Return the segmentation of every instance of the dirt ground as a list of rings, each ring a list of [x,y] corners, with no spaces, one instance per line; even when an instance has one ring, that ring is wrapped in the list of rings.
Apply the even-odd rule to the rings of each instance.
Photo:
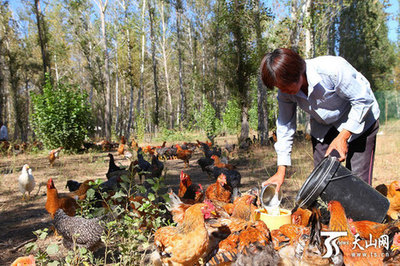
[[[81,181],[100,178],[105,180],[108,167],[108,160],[107,153],[91,153],[75,155],[69,155],[62,153],[52,169],[49,165],[46,151],[39,154],[29,155],[20,155],[9,158],[5,157],[0,158],[0,265],[8,265],[16,258],[24,255],[23,243],[36,238],[32,232],[39,229],[49,228],[51,224],[50,216],[45,209],[46,195],[46,183],[49,177],[53,178],[59,192],[67,192],[65,185],[67,180],[71,179]],[[245,191],[250,188],[256,186],[260,187],[261,183],[274,173],[276,169],[276,157],[272,146],[260,148],[254,147],[248,152],[236,153],[229,163],[236,165],[242,176],[242,184],[241,191]],[[390,182],[397,179],[400,166],[398,160],[400,153],[400,139],[399,135],[400,123],[396,122],[386,126],[381,127],[381,132],[377,139],[377,146],[373,185]],[[299,189],[313,168],[311,143],[304,139],[295,143],[292,155],[292,166],[289,170],[289,175],[283,187],[284,197],[283,206],[290,209],[294,206],[295,197]],[[182,169],[191,176],[193,182],[201,183],[205,188],[210,184],[215,182],[202,172],[197,160],[203,155],[198,150],[190,161],[190,167],[185,170],[183,160],[170,160],[165,162],[166,185],[177,191],[179,183],[179,174]],[[29,201],[22,201],[18,185],[18,180],[22,167],[26,162],[32,169],[37,184]],[[129,165],[130,161],[113,152],[117,163],[125,166]],[[225,138],[219,138],[216,143],[222,145],[225,143]],[[162,143],[151,143],[156,146]],[[230,143],[234,139],[229,139]],[[166,143],[170,145],[175,143]]]

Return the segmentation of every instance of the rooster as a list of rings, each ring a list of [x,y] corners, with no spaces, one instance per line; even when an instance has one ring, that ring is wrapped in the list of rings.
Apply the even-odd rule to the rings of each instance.
[[[59,158],[59,154],[60,152],[63,148],[64,147],[59,147],[59,148],[51,150],[49,153],[48,160],[49,158],[49,162],[51,166],[52,168],[54,164],[54,163],[57,158]]]
[[[216,215],[214,206],[209,201],[204,203],[200,203],[190,206],[186,211],[182,223],[176,227],[168,226],[158,229],[155,233],[154,238],[154,242],[161,259],[164,264],[194,265],[198,263],[199,259],[203,256],[209,245],[209,236],[205,224],[205,220],[212,218]]]
[[[370,246],[368,247],[364,246],[360,248],[360,246],[354,245],[356,238],[352,233],[343,207],[340,202],[336,201],[331,201],[328,205],[328,211],[330,211],[330,215],[329,228],[330,231],[337,231],[346,232],[348,236],[343,236],[339,237],[338,241],[340,249],[343,253],[343,260],[346,265],[383,265],[383,256],[374,256],[373,254],[382,254],[382,249],[377,246]],[[351,255],[357,253],[361,254],[360,257]],[[363,254],[367,254],[367,256],[361,256]]]
[[[217,182],[213,184],[208,187],[205,194],[207,199],[220,201],[222,202],[229,203],[231,199],[232,188],[227,185],[226,175],[222,174],[217,178]]]
[[[30,198],[30,194],[34,188],[35,186],[35,180],[32,174],[32,170],[30,168],[28,164],[25,164],[22,169],[21,175],[19,176],[18,180],[19,184],[19,188],[22,194],[22,200],[26,199],[25,198],[25,194],[27,191],[28,195],[28,201]]]
[[[177,158],[183,160],[185,164],[185,168],[187,168],[189,165],[189,159],[191,158],[193,151],[191,150],[183,150],[179,144],[176,144],[177,152]]]
[[[66,214],[70,216],[74,216],[76,210],[79,206],[76,201],[76,200],[70,197],[66,196],[59,196],[58,192],[54,185],[52,178],[50,178],[47,183],[47,198],[45,206],[46,209],[53,219],[55,214],[58,209],[63,209]]]

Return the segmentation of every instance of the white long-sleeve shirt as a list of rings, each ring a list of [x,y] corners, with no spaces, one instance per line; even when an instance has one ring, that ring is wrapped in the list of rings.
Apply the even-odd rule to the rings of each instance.
[[[345,129],[353,133],[348,141],[350,142],[355,139],[370,127],[379,117],[380,112],[378,104],[370,87],[368,80],[344,59],[336,56],[322,56],[312,59],[306,60],[306,73],[308,84],[308,96],[301,90],[295,95],[286,94],[278,90],[278,96],[279,112],[277,122],[277,141],[275,144],[275,149],[277,153],[277,161],[278,165],[291,165],[291,153],[293,141],[293,136],[296,130],[296,105],[305,111],[310,114],[311,135],[322,142],[329,129],[333,126],[340,132]]]
[[[8,131],[6,126],[4,125],[2,125],[0,129],[0,140],[8,140]]]

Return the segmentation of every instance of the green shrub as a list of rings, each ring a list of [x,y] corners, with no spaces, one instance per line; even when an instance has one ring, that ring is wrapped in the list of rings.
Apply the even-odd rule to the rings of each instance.
[[[233,99],[228,101],[223,116],[223,120],[224,126],[227,130],[229,134],[238,134],[240,130],[241,111],[238,103],[237,100]]]
[[[139,114],[136,114],[136,133],[138,140],[138,141],[142,142],[144,138],[146,124],[144,112],[140,112]]]
[[[206,98],[204,97],[203,101],[203,105],[200,122],[200,127],[204,129],[208,138],[211,142],[213,142],[215,137],[217,136],[219,132],[221,124],[219,120],[216,118],[216,114],[215,110],[212,105],[208,102]]]
[[[68,150],[76,150],[80,148],[84,140],[93,130],[91,111],[87,103],[87,94],[78,90],[69,84],[60,82],[57,87],[53,87],[48,76],[47,76],[45,85],[43,89],[43,94],[35,93],[31,94],[33,110],[31,120],[35,133],[48,149],[61,146]]]

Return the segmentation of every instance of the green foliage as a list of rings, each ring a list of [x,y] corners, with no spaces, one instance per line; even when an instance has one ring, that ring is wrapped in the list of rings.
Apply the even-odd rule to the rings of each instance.
[[[232,99],[227,102],[227,105],[223,114],[223,123],[229,134],[235,134],[239,133],[240,129],[240,127],[241,111],[238,102],[234,99]]]
[[[137,137],[140,142],[143,141],[144,137],[146,124],[145,117],[144,113],[142,112],[140,112],[140,113],[136,115],[136,133]]]
[[[203,102],[203,106],[201,114],[200,125],[200,127],[204,129],[208,138],[212,143],[217,135],[221,127],[221,122],[216,118],[216,114],[215,110],[208,100],[204,97]]]
[[[257,90],[257,79],[254,79],[254,77],[251,81],[251,97],[249,97],[251,101],[249,112],[249,125],[251,129],[256,130],[257,130],[258,126],[258,103],[257,99],[258,95]]]
[[[93,130],[91,111],[87,103],[87,94],[78,90],[67,83],[59,83],[57,87],[53,87],[48,75],[43,90],[43,94],[35,93],[31,93],[33,110],[32,117],[32,124],[36,134],[46,147],[50,148],[62,146],[67,150],[76,150],[80,148],[84,140]]]
[[[388,27],[386,23],[387,18],[384,10],[384,6],[381,1],[368,0],[366,1],[351,1],[349,7],[343,10],[341,14],[341,23],[339,28],[340,34],[340,47],[339,51],[341,55],[368,79],[373,90],[388,90],[393,88],[392,78],[392,72],[395,62],[394,49],[388,38]]]
[[[121,178],[120,188],[111,195],[106,192],[100,192],[100,184],[105,181],[99,179],[89,183],[91,187],[87,192],[85,200],[78,202],[80,206],[80,212],[76,214],[86,218],[103,217],[102,220],[106,222],[104,232],[101,238],[105,247],[104,256],[97,257],[90,251],[84,248],[78,248],[75,243],[73,249],[68,252],[65,257],[58,261],[52,260],[53,256],[60,257],[58,244],[50,243],[47,247],[39,248],[37,243],[31,243],[26,246],[26,253],[36,252],[35,257],[36,261],[42,265],[49,265],[50,262],[56,265],[102,265],[106,264],[105,262],[118,265],[139,265],[148,253],[151,247],[152,234],[159,228],[167,224],[165,213],[166,213],[164,203],[160,203],[160,198],[167,199],[169,198],[167,194],[160,194],[159,191],[165,188],[163,177],[145,180],[150,184],[152,191],[148,191],[143,186],[134,184],[133,177],[123,176]],[[126,199],[136,196],[139,192],[143,194],[147,192],[148,196],[142,201],[130,201]],[[48,229],[40,230],[34,232],[38,239],[45,240],[48,234]],[[99,208],[96,201],[100,201],[108,208]],[[105,210],[112,210],[112,213]],[[94,195],[99,195],[100,199]]]

